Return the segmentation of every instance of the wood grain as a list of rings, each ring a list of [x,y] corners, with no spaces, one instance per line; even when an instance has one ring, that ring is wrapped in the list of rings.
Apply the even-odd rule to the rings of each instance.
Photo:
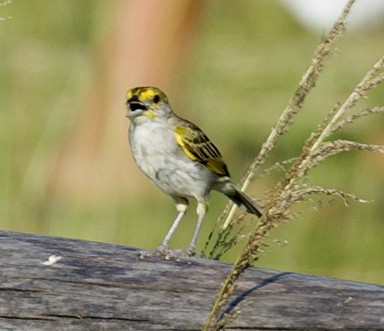
[[[166,261],[160,258],[138,260],[136,249],[114,245],[84,241],[6,232],[0,232],[0,330],[176,330],[200,330],[208,314],[221,283],[230,270],[230,265],[198,258],[190,258],[180,261]],[[384,286],[291,273],[250,268],[245,274],[227,310],[237,307],[242,312],[234,322],[230,330],[384,330]],[[61,256],[60,260],[50,266],[43,263],[52,255]]]

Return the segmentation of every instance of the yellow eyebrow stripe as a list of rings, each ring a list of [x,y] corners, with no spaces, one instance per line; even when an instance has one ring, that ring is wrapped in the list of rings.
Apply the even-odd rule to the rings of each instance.
[[[152,89],[146,89],[142,91],[141,90],[139,97],[139,99],[144,100],[152,99],[155,96],[156,92]]]

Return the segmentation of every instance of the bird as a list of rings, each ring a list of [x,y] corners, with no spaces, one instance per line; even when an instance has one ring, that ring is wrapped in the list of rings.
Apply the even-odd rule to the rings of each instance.
[[[146,86],[129,89],[126,94],[127,117],[130,121],[128,136],[133,158],[140,170],[162,191],[173,199],[178,213],[160,246],[154,251],[159,252],[169,251],[168,244],[174,232],[186,213],[189,203],[189,197],[197,200],[197,223],[188,250],[188,255],[194,255],[198,236],[200,229],[207,212],[210,192],[214,190],[224,194],[237,205],[245,211],[258,217],[262,217],[262,210],[252,199],[238,189],[231,180],[227,166],[218,149],[198,126],[191,122],[178,116],[172,109],[165,93],[157,87]]]

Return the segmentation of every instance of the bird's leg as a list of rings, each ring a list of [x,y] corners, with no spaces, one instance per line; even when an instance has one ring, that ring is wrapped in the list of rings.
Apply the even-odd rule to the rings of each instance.
[[[176,208],[179,213],[178,214],[176,218],[168,232],[165,237],[160,247],[162,246],[164,247],[168,247],[168,243],[177,227],[184,216],[188,207],[188,204],[182,204],[178,203],[180,204],[176,204]]]
[[[195,254],[195,249],[197,240],[201,227],[203,221],[205,217],[205,215],[207,211],[207,205],[206,201],[202,200],[198,201],[197,210],[196,210],[198,217],[197,223],[188,251],[190,256]]]
[[[140,252],[139,254],[139,258],[142,259],[149,257],[156,256],[162,256],[166,259],[172,259],[174,256],[173,252],[168,248],[168,243],[177,227],[184,216],[188,207],[188,200],[184,198],[174,198],[176,203],[176,207],[178,214],[171,227],[165,237],[161,245],[152,251]]]

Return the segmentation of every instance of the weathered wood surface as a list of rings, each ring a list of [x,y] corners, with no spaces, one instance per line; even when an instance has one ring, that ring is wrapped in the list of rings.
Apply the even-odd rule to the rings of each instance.
[[[200,330],[207,316],[221,282],[230,270],[230,266],[222,263],[196,258],[180,261],[166,261],[159,258],[139,260],[134,249],[120,246],[83,241],[5,232],[0,232],[0,330],[149,330]],[[384,287],[355,282],[252,268],[244,276],[229,309],[235,306],[241,310],[240,316],[233,323],[231,330],[384,330]],[[51,266],[42,264],[52,255],[61,256],[61,260]]]

